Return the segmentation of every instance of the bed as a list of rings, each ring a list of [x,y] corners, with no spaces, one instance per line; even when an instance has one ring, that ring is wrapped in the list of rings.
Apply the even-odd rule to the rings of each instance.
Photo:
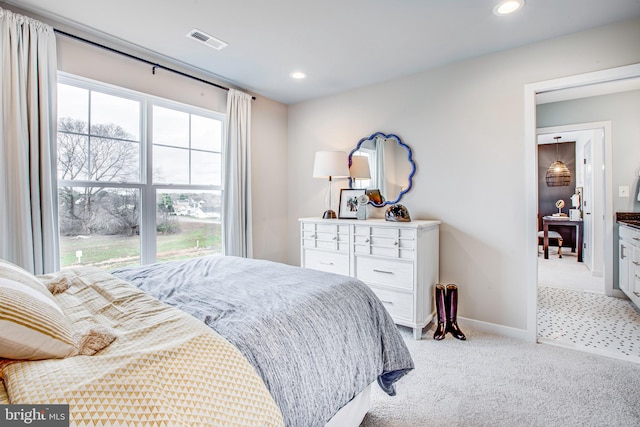
[[[232,390],[231,396],[254,396],[256,400],[239,404],[242,410],[231,412],[237,415],[248,411],[257,422],[202,422],[214,419],[215,413],[198,414],[198,421],[169,420],[166,425],[233,425],[284,425],[291,426],[358,425],[368,407],[368,394],[373,383],[394,396],[396,381],[413,368],[413,362],[396,327],[380,302],[365,284],[351,278],[265,261],[231,257],[213,256],[186,261],[178,261],[117,270],[111,274],[91,268],[75,268],[47,278],[54,281],[63,276],[72,286],[55,297],[75,323],[102,321],[104,306],[119,300],[119,313],[128,313],[135,335],[120,320],[107,322],[116,332],[117,338],[105,349],[92,356],[79,356],[35,362],[10,362],[0,368],[7,390],[0,390],[0,400],[5,393],[11,403],[25,402],[34,403],[30,395],[21,395],[15,383],[23,382],[26,366],[40,364],[39,374],[49,376],[51,371],[59,372],[70,391],[79,383],[93,384],[96,380],[104,384],[120,384],[122,370],[108,367],[124,360],[121,351],[137,353],[154,347],[153,339],[160,340],[159,350],[173,356],[159,362],[156,368],[164,372],[164,366],[193,339],[227,344],[242,357],[232,365],[243,366],[241,383],[250,383],[249,390]],[[190,378],[193,369],[189,367],[182,375],[194,382],[188,389],[198,396],[207,395],[207,408],[214,400],[218,412],[228,413],[226,387],[216,387],[214,395],[201,389],[211,378]],[[166,402],[167,397],[184,392],[178,383],[178,392],[163,384],[175,376],[161,376],[162,394],[149,403],[155,407],[184,407],[184,403]],[[48,390],[39,401],[49,403],[70,401],[67,388],[62,392]],[[181,319],[178,325],[160,329],[156,312],[166,312]],[[82,403],[85,410],[71,410],[72,419],[94,422],[83,416],[88,406]],[[73,371],[85,359],[91,368],[79,378]],[[109,303],[87,304],[84,288],[92,289],[90,300],[104,298]],[[218,374],[227,370],[222,353],[217,362],[210,362],[209,367],[225,366]],[[95,375],[95,363],[103,358],[105,365],[98,370],[106,374]],[[135,319],[143,319],[148,326],[138,330]],[[144,372],[140,374],[148,381],[158,373]],[[85,307],[92,306],[93,313],[83,313],[77,306]],[[183,359],[178,365],[183,368],[190,366]],[[147,400],[138,397],[136,401],[147,406]],[[119,404],[111,403],[111,407],[120,412]],[[193,351],[186,351],[189,360],[194,357]],[[209,374],[205,367],[198,375]],[[147,301],[143,310],[139,300]],[[57,377],[51,379],[52,383],[62,381]],[[148,337],[152,332],[158,332],[155,338]],[[128,416],[136,416],[132,408]],[[142,336],[152,341],[142,342]],[[137,338],[128,340],[130,333]]]
[[[282,411],[286,426],[324,426],[344,406],[375,382],[390,395],[395,394],[394,383],[413,368],[413,362],[396,326],[379,300],[365,284],[350,277],[261,260],[219,256],[211,256],[185,261],[175,261],[117,270],[112,273],[168,304],[189,313],[216,331],[236,346],[256,369]]]

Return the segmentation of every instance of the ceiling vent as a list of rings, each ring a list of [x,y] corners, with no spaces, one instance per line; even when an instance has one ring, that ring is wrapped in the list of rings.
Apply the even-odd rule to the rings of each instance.
[[[197,29],[193,29],[186,34],[186,37],[190,38],[199,42],[203,43],[212,48],[217,50],[221,50],[229,45],[227,43],[218,39],[204,32]]]

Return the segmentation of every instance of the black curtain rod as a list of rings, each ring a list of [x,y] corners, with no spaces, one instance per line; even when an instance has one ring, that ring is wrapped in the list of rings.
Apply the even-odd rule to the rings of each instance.
[[[54,32],[83,42],[127,57],[147,64],[152,66],[152,73],[155,74],[155,69],[161,69],[172,72],[181,76],[189,78],[218,88],[229,92],[229,88],[197,77],[162,65],[113,48],[103,45],[81,37],[56,29],[54,29]],[[256,98],[252,96],[254,101]]]

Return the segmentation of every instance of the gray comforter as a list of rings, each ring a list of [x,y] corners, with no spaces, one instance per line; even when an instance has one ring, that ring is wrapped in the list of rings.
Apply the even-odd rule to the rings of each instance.
[[[113,274],[133,284],[167,304],[180,308],[204,322],[234,344],[246,357],[261,376],[281,410],[288,426],[322,426],[343,406],[374,380],[390,395],[395,394],[394,382],[413,368],[413,362],[404,342],[392,320],[378,299],[365,284],[349,277],[290,266],[273,262],[232,257],[212,256],[185,261],[177,261],[116,270]]]

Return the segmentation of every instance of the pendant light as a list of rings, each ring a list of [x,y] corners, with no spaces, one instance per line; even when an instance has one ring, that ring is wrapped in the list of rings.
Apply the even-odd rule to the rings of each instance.
[[[559,144],[558,140],[562,137],[559,136],[553,137],[556,141],[557,157],[556,155],[557,160],[551,164],[546,173],[546,182],[547,186],[551,187],[562,186],[569,186],[571,182],[571,172],[565,164],[559,160]]]

